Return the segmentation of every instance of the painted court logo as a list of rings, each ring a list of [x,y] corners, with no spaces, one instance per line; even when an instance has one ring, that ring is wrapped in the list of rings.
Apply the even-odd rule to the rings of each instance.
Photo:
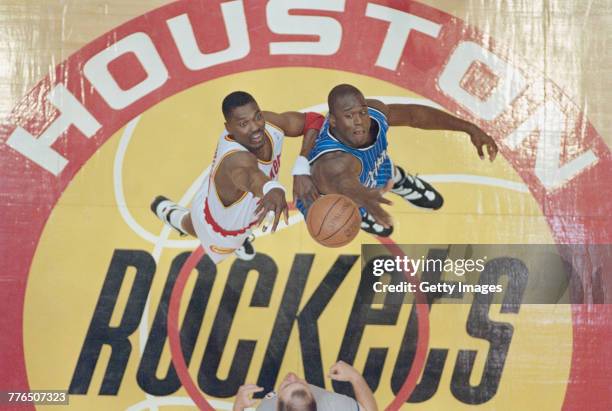
[[[527,63],[512,58],[504,46],[454,17],[412,1],[178,1],[141,16],[96,39],[60,65],[18,104],[0,129],[3,256],[1,380],[11,389],[69,389],[74,408],[101,409],[130,408],[139,396],[149,398],[139,410],[154,403],[153,396],[183,395],[184,376],[177,375],[166,333],[168,309],[175,315],[185,367],[195,387],[222,410],[247,378],[271,389],[288,363],[299,364],[308,380],[323,386],[326,365],[340,357],[360,363],[378,399],[396,410],[406,401],[438,409],[459,404],[483,404],[513,393],[509,380],[525,371],[519,355],[533,345],[527,339],[549,315],[525,306],[508,321],[479,312],[463,312],[462,344],[453,347],[444,318],[428,320],[430,335],[423,336],[427,307],[383,309],[363,313],[355,306],[357,257],[353,248],[340,255],[312,244],[295,227],[262,240],[253,264],[232,261],[218,267],[176,249],[194,249],[196,244],[168,240],[151,247],[146,236],[126,231],[121,220],[129,207],[146,210],[137,187],[115,204],[109,176],[121,171],[124,185],[174,187],[163,179],[166,163],[191,164],[180,157],[192,155],[197,167],[212,159],[213,141],[223,123],[211,127],[206,116],[220,117],[217,106],[228,85],[262,91],[255,93],[278,111],[302,108],[324,101],[331,84],[349,80],[368,90],[380,90],[426,99],[477,124],[498,141],[502,155],[527,185],[557,243],[612,243],[611,206],[598,186],[612,181],[610,151],[583,114],[554,83],[538,75]],[[564,351],[566,367],[553,377],[568,383],[552,395],[564,409],[579,409],[587,401],[593,409],[606,409],[612,401],[609,390],[612,323],[608,305],[572,305],[565,314],[572,326],[555,325],[554,334],[565,347],[545,347],[539,352]],[[399,330],[378,334],[397,337],[394,343],[378,341],[371,327],[399,326]],[[178,286],[182,266],[198,274]],[[515,330],[510,340],[496,340],[496,329]],[[610,303],[610,295],[592,295],[586,301]],[[408,229],[394,235],[395,243],[408,242]],[[587,294],[592,273],[579,273]],[[188,188],[202,170],[188,169],[194,179],[180,182]],[[392,140],[389,149],[409,147],[409,142]],[[178,140],[191,128],[194,140]],[[187,403],[198,400],[187,386]],[[172,301],[177,286],[184,296]],[[112,163],[115,151],[126,158]],[[399,150],[390,154],[397,162],[402,156]],[[350,393],[344,386],[334,385],[337,391]],[[257,281],[251,281],[249,272],[258,272]],[[64,324],[63,332],[50,324]],[[417,342],[425,337],[428,348]],[[281,179],[289,176],[281,167]]]

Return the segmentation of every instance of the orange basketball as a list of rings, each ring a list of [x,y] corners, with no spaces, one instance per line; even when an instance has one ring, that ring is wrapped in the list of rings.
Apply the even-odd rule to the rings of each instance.
[[[359,210],[356,204],[346,196],[338,194],[330,194],[322,196],[313,203],[308,210],[306,222],[309,233],[318,243],[327,247],[341,247],[351,242],[356,236],[360,230],[361,218]]]

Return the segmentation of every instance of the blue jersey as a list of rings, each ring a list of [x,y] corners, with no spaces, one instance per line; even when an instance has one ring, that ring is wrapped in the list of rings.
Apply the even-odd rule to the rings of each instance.
[[[377,127],[377,133],[373,142],[370,146],[363,148],[356,148],[350,147],[341,142],[331,134],[328,118],[325,121],[313,148],[308,156],[308,158],[311,164],[324,154],[338,151],[345,152],[354,156],[360,161],[362,167],[359,177],[360,182],[366,187],[371,188],[381,188],[385,186],[392,177],[392,164],[387,152],[387,139],[388,123],[384,114],[378,110],[368,107],[368,112],[373,124],[371,126]],[[298,201],[296,205],[299,210],[305,215],[307,210],[302,202]],[[363,216],[365,209],[361,208],[360,210]]]

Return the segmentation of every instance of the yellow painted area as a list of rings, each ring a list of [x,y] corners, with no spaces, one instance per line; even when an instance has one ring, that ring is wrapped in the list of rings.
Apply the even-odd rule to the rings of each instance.
[[[135,248],[153,254],[156,245],[140,237],[121,217],[113,189],[113,165],[124,129],[119,131],[98,151],[73,180],[55,208],[42,235],[30,273],[25,304],[24,330],[27,371],[32,389],[68,388],[114,251]],[[355,83],[367,95],[419,97],[389,83],[339,71],[293,68],[255,71],[229,76],[197,86],[161,102],[142,115],[126,150],[121,179],[127,210],[144,230],[158,237],[163,226],[148,209],[152,198],[161,193],[177,201],[211,162],[215,145],[223,126],[220,103],[226,94],[238,88],[252,93],[264,110],[279,111],[296,110],[325,102],[328,89],[339,82]],[[478,184],[435,183],[445,198],[445,206],[435,213],[415,209],[396,196],[390,210],[395,219],[394,242],[415,244],[482,243],[553,243],[550,232],[535,200],[527,193]],[[572,344],[571,312],[568,306],[523,306],[518,314],[499,314],[495,306],[491,310],[491,319],[513,324],[514,334],[497,394],[478,409],[497,410],[537,409],[558,410],[562,404],[570,367]],[[270,256],[279,268],[269,308],[248,308],[257,275],[250,272],[221,361],[220,378],[227,374],[239,338],[258,341],[246,381],[256,383],[290,269],[297,253],[316,254],[301,303],[302,308],[340,254],[359,254],[361,243],[375,243],[375,238],[361,232],[354,242],[341,249],[324,249],[309,238],[303,222],[254,242],[257,250]],[[421,175],[446,175],[471,174],[520,183],[519,177],[502,157],[491,163],[479,159],[465,134],[393,128],[389,134],[391,156],[396,164]],[[450,350],[437,392],[427,403],[404,405],[407,410],[472,409],[454,398],[449,388],[452,372],[459,349],[478,349],[472,384],[478,384],[489,342],[468,336],[465,328],[470,305],[436,305],[430,314],[431,347]],[[102,351],[87,395],[70,397],[71,410],[124,410],[147,398],[135,380],[142,344],[138,331],[131,336],[132,349],[118,396],[98,396],[110,353],[108,347]],[[360,264],[358,260],[318,320],[324,370],[336,361],[359,281]],[[376,396],[381,409],[392,400],[390,379],[411,306],[402,307],[396,326],[367,326],[354,365],[361,370],[370,347],[389,348]],[[195,380],[233,259],[218,265],[218,273],[189,369]],[[162,243],[144,326],[150,326],[162,293],[171,263],[178,254],[193,248],[164,248]],[[294,325],[279,377],[291,371],[303,374],[298,328]],[[302,140],[287,138],[281,170],[281,183],[290,188],[290,170]],[[129,292],[123,288],[111,323],[119,323]],[[167,345],[158,372],[163,376],[171,359]],[[183,310],[189,300],[195,280],[193,274],[183,296]],[[134,272],[129,270],[124,287],[131,286]],[[173,396],[184,397],[187,393],[181,389]],[[182,405],[163,409],[186,409]],[[180,239],[173,233],[170,240]]]

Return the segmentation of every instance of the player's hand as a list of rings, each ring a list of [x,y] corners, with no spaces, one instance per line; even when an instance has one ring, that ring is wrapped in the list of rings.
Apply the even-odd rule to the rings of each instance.
[[[381,189],[375,189],[371,188],[365,190],[358,200],[359,205],[363,206],[376,222],[386,228],[389,228],[393,225],[392,218],[381,206],[381,204],[392,205],[392,202],[384,197],[384,194],[390,190],[393,184],[391,179],[385,187]]]
[[[320,195],[318,189],[317,189],[311,176],[309,175],[295,175],[293,182],[293,196],[294,204],[298,199],[302,201],[305,205],[307,207],[317,199]]]
[[[254,393],[260,392],[264,389],[254,384],[245,384],[240,387],[236,395],[235,401],[233,407],[233,411],[242,411],[246,408],[254,406],[256,403],[255,399],[251,398]]]
[[[288,206],[285,197],[285,191],[279,188],[273,188],[263,197],[255,211],[255,214],[259,216],[257,223],[258,225],[262,223],[270,211],[274,214],[274,217],[272,227],[272,232],[275,232],[282,214],[286,223],[288,226]]]
[[[486,146],[488,155],[490,161],[493,161],[497,155],[498,149],[497,145],[493,139],[478,127],[474,126],[472,130],[469,133],[472,144],[476,147],[479,156],[482,161],[485,157],[483,149],[483,146]]]
[[[343,361],[337,361],[331,368],[328,375],[332,380],[350,382],[354,381],[362,376],[360,375],[354,367],[348,364]]]

